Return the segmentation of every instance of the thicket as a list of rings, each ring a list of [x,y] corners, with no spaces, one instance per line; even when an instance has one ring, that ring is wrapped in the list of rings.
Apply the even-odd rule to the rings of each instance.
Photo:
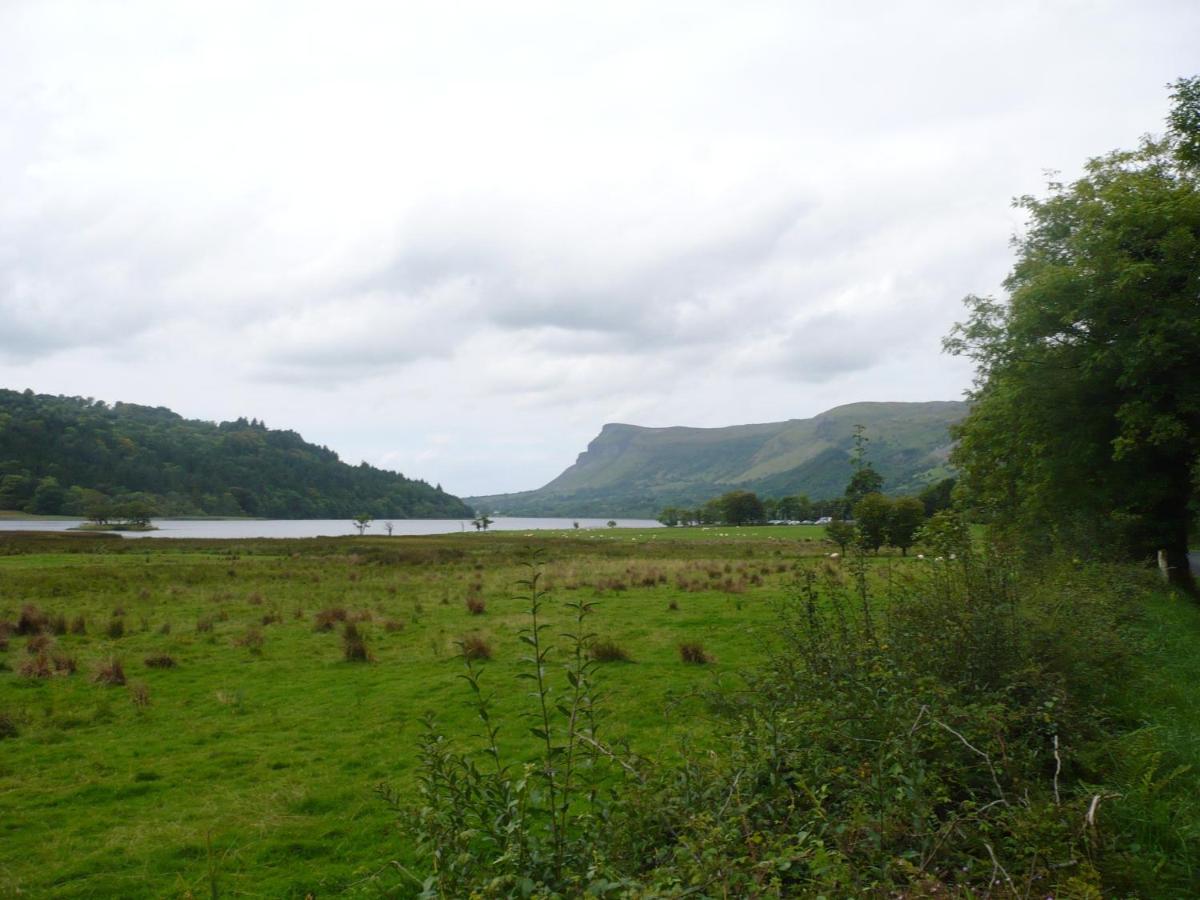
[[[422,744],[419,799],[414,805],[389,793],[426,856],[427,871],[410,874],[423,896],[930,896],[1101,896],[1113,891],[1197,891],[1200,834],[1170,825],[1131,862],[1126,819],[1109,814],[1117,806],[1151,805],[1165,823],[1177,798],[1162,779],[1164,748],[1146,754],[1146,734],[1132,759],[1116,739],[1134,724],[1113,718],[1113,692],[1127,677],[1136,654],[1137,598],[1153,587],[1131,570],[1061,561],[1024,574],[1000,551],[977,552],[950,530],[942,559],[898,567],[879,596],[865,556],[805,570],[778,610],[778,640],[767,665],[743,675],[742,685],[708,694],[712,733],[702,746],[680,749],[680,762],[657,765],[606,743],[588,625],[593,603],[566,604],[572,623],[564,646],[553,646],[551,603],[534,574],[525,584],[530,624],[522,634],[532,694],[529,722],[497,722],[482,667],[467,656],[466,677],[483,728],[477,750],[462,750],[429,720]],[[534,761],[505,756],[503,732],[532,732],[541,748]],[[1105,781],[1121,765],[1138,769],[1142,758],[1154,759],[1117,789]]]

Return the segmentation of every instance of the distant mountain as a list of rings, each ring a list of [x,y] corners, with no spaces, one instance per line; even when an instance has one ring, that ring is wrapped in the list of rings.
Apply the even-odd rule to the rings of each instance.
[[[168,409],[0,389],[0,508],[37,513],[87,515],[89,506],[108,501],[149,503],[159,515],[247,515],[274,518],[343,518],[366,514],[379,518],[469,518],[473,513],[462,501],[427,483],[367,465],[349,466],[328,448],[307,443],[294,431],[269,429],[261,421],[241,419],[219,423],[185,419]]]
[[[540,489],[518,493],[464,498],[477,510],[514,515],[607,516],[655,516],[665,505],[692,507],[731,489],[746,489],[764,496],[779,497],[802,493],[815,500],[840,496],[852,472],[851,457],[855,425],[863,425],[869,441],[867,458],[885,479],[884,490],[892,494],[913,493],[949,474],[947,461],[951,445],[948,427],[966,416],[967,403],[954,401],[916,403],[859,403],[838,407],[808,419],[717,428],[666,427],[648,428],[624,424],[606,424],[573,465]]]

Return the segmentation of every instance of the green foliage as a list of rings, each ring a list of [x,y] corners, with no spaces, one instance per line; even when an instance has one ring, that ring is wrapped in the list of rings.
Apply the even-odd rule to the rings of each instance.
[[[0,508],[37,513],[85,516],[100,524],[120,516],[115,507],[133,505],[157,515],[250,515],[281,518],[344,518],[366,512],[372,516],[469,518],[470,512],[459,500],[430,485],[368,466],[346,466],[331,450],[306,443],[296,432],[269,429],[257,420],[213,423],[185,419],[166,409],[119,403],[111,405],[89,399],[0,390]]]
[[[528,579],[529,625],[522,631],[532,692],[531,733],[542,747],[534,763],[506,762],[493,695],[483,689],[480,670],[468,663],[466,676],[482,727],[480,752],[460,755],[431,724],[422,743],[421,800],[407,815],[428,855],[427,870],[411,876],[427,896],[581,895],[674,896],[693,889],[706,896],[948,896],[1019,895],[1024,885],[1036,885],[1038,895],[1101,896],[1115,885],[1136,895],[1156,886],[1154,870],[1130,871],[1122,835],[1094,812],[1117,795],[1096,784],[1096,763],[1114,744],[1112,710],[1139,645],[1131,638],[1137,596],[1148,587],[1121,570],[1062,564],[1023,578],[1007,557],[988,551],[924,562],[889,584],[887,598],[874,594],[865,556],[851,559],[849,580],[837,565],[804,571],[773,628],[779,640],[767,664],[745,674],[744,689],[707,693],[715,743],[658,768],[595,741],[595,691],[587,664],[587,608],[579,607],[568,643],[565,687],[551,686],[551,650],[543,640],[545,601],[534,578]],[[1186,771],[1158,754],[1141,767],[1139,802],[1161,787],[1172,811],[1187,799]],[[1169,889],[1186,895],[1196,882],[1184,865],[1172,869]],[[573,758],[570,723],[586,720]],[[707,654],[693,642],[683,658],[700,662]],[[1197,845],[1187,837],[1174,845],[1186,851]]]
[[[979,367],[972,410],[958,431],[959,443],[953,458],[960,469],[967,499],[1016,536],[1025,535],[1079,554],[1121,554],[1140,560],[1167,549],[1175,576],[1190,586],[1186,557],[1200,451],[1200,319],[1195,310],[1200,281],[1200,170],[1196,166],[1199,79],[1176,83],[1170,133],[1160,140],[1145,138],[1136,150],[1115,152],[1089,161],[1084,176],[1071,184],[1051,183],[1046,198],[1024,197],[1017,204],[1028,214],[1029,226],[1016,243],[1017,259],[1005,283],[1009,301],[968,296],[969,318],[946,339],[947,350],[973,358]]]
[[[952,496],[957,479],[953,477],[947,477],[927,486],[918,493],[917,497],[923,505],[925,517],[931,516],[938,512],[951,506],[952,502]]]
[[[857,530],[856,539],[864,549],[877,552],[887,539],[889,526],[893,515],[893,504],[889,499],[878,493],[867,493],[853,505],[853,513]]]
[[[849,545],[856,539],[857,533],[854,523],[839,519],[835,519],[826,525],[825,532],[827,539],[835,543],[839,548],[840,552],[845,553]]]
[[[925,520],[925,506],[920,499],[909,497],[901,497],[892,502],[890,514],[887,522],[886,535],[887,543],[900,549],[903,555],[907,555],[907,551],[915,543],[917,533]]]
[[[407,809],[398,792],[386,786],[380,791],[395,807],[404,811],[411,830],[432,865],[428,879],[414,878],[428,896],[528,896],[550,892],[576,894],[595,881],[593,870],[610,807],[605,790],[620,778],[614,754],[599,741],[593,680],[595,635],[588,630],[595,603],[585,600],[568,602],[573,621],[562,662],[555,659],[557,649],[549,640],[546,607],[551,601],[542,586],[541,558],[535,554],[528,564],[528,576],[520,581],[529,621],[519,634],[526,651],[520,678],[529,682],[531,705],[524,718],[539,748],[535,763],[506,758],[500,746],[501,727],[494,715],[494,694],[483,687],[483,671],[472,654],[462,653],[466,679],[481,729],[481,749],[475,753],[454,751],[429,714],[420,747],[419,800],[415,808]]]

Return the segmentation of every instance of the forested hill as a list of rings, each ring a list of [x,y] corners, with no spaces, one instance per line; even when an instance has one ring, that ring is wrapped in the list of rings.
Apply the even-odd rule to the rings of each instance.
[[[569,469],[541,488],[523,493],[466,498],[476,509],[513,515],[616,516],[655,516],[666,506],[695,506],[732,489],[750,490],[771,498],[804,494],[815,500],[840,496],[853,470],[851,462],[856,426],[862,426],[869,441],[866,458],[884,478],[884,491],[892,494],[914,493],[951,473],[946,464],[952,442],[948,428],[967,414],[967,404],[955,400],[918,403],[861,402],[834,408],[809,419],[718,428],[665,427],[653,428],[608,423]]]
[[[157,515],[245,515],[275,518],[342,518],[365,514],[378,518],[469,518],[472,512],[460,500],[427,483],[367,465],[349,466],[328,448],[307,443],[294,431],[269,429],[255,419],[216,423],[186,419],[168,409],[0,389],[0,508],[45,514],[86,515],[100,503],[147,502]]]

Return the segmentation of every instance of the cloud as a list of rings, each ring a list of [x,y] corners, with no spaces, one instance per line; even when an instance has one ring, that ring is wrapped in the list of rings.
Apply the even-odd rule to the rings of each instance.
[[[166,405],[215,419],[247,414],[295,428],[355,459],[381,460],[471,494],[534,486],[557,474],[606,420],[715,425],[807,415],[843,401],[955,397],[970,379],[961,362],[938,355],[938,341],[959,315],[962,295],[996,291],[1011,258],[1006,239],[1021,222],[1008,198],[1040,189],[1044,168],[1076,172],[1084,160],[1161,126],[1168,81],[1192,70],[1200,8],[1185,2],[1071,4],[868,3],[842,8],[796,3],[508,4],[261,3],[97,4],[59,0],[0,6],[0,383]]]

